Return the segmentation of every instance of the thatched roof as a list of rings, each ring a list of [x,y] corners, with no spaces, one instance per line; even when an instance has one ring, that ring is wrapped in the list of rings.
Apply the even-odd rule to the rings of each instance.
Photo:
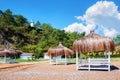
[[[80,53],[87,52],[98,52],[109,51],[113,51],[114,49],[114,42],[111,38],[103,36],[97,35],[99,34],[94,33],[94,31],[91,31],[90,34],[89,34],[86,36],[82,38],[75,40],[73,44],[73,49],[75,53],[76,51]]]
[[[51,48],[48,49],[48,56],[61,56],[66,55],[67,57],[73,55],[73,51],[70,49],[64,46],[60,43],[59,44],[57,47]]]
[[[5,49],[1,51],[0,52],[0,57],[6,56],[15,57],[19,57],[20,54],[22,54],[22,51],[18,50],[9,49]]]

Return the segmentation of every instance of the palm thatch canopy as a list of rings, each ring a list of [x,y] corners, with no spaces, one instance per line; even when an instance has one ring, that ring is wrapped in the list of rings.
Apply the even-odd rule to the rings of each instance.
[[[100,52],[109,51],[113,51],[114,49],[114,42],[111,38],[103,36],[97,35],[99,34],[94,33],[94,31],[90,31],[90,32],[91,33],[86,36],[82,38],[75,40],[73,44],[73,49],[75,53],[77,50],[78,53],[93,52]]]
[[[10,57],[14,57],[18,58],[20,55],[21,53],[22,55],[22,51],[18,50],[8,49],[3,49],[5,50],[1,50],[0,53],[0,57],[9,56]]]
[[[48,49],[48,56],[53,56],[53,57],[57,56],[61,56],[66,55],[67,57],[73,55],[73,51],[70,49],[64,46],[60,43],[59,44],[57,47],[51,48]]]

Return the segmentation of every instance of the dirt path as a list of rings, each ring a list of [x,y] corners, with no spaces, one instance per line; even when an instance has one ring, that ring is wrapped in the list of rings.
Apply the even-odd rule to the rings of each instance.
[[[119,69],[114,69],[110,72],[106,71],[99,71],[95,70],[91,71],[85,70],[78,70],[78,72],[75,68],[75,64],[67,65],[52,65],[47,62],[42,62],[38,63],[35,63],[31,65],[21,66],[17,66],[12,68],[0,69],[0,80],[119,80],[120,78],[120,62],[113,62],[112,65],[113,65]]]
[[[15,64],[17,63],[11,64],[6,64],[2,63],[4,64],[0,64],[0,69],[4,69],[9,68],[17,67],[20,66],[18,67],[23,66],[34,64],[32,63],[19,63]]]

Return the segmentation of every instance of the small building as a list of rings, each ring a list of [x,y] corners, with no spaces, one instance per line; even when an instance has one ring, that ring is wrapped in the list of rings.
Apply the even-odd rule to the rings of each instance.
[[[50,59],[50,55],[49,57],[47,52],[45,53],[44,54],[44,59]]]
[[[32,59],[32,57],[33,53],[24,53],[20,55],[20,59],[26,59],[24,60]]]

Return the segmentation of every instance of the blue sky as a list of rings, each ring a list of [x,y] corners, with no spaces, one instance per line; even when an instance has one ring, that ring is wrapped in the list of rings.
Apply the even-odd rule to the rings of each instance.
[[[15,14],[21,14],[25,16],[30,22],[31,19],[35,19],[33,20],[36,21],[38,20],[43,23],[43,22],[48,23],[49,23],[54,26],[52,27],[58,28],[60,29],[65,27],[75,21],[77,20],[74,17],[74,16],[83,15],[88,7],[89,7],[94,4],[97,0],[0,0],[0,9],[5,10],[10,8],[14,15]]]
[[[35,21],[40,21],[42,23],[47,23],[51,24],[54,28],[61,29],[67,28],[66,29],[66,31],[70,29],[70,28],[69,27],[74,24],[76,23],[76,25],[79,24],[78,26],[80,29],[81,25],[80,27],[81,24],[85,26],[88,25],[89,27],[88,22],[88,20],[82,20],[83,18],[84,15],[87,15],[87,11],[90,7],[94,5],[98,2],[102,1],[104,2],[105,0],[4,0],[0,0],[0,9],[4,11],[7,9],[10,9],[13,13],[14,14],[20,14],[27,18],[29,22],[32,18]],[[119,14],[120,10],[120,1],[118,0],[106,0],[108,3],[110,1],[112,2],[118,7],[117,10]],[[97,33],[101,32],[100,29],[103,30],[100,28],[96,28],[100,30],[96,30]],[[112,26],[108,29],[111,29],[112,31],[113,26]],[[79,19],[80,15],[82,18],[82,19]],[[99,24],[95,24],[95,25],[99,26]],[[120,33],[117,31],[116,31],[117,32],[116,34]],[[87,25],[84,25],[84,21],[85,23]],[[94,24],[92,24],[90,25],[94,26]],[[104,9],[103,12],[104,14]],[[106,25],[105,27],[107,27]],[[67,29],[68,27],[69,29]],[[101,23],[102,25],[102,22]],[[119,22],[118,23],[119,25]]]

